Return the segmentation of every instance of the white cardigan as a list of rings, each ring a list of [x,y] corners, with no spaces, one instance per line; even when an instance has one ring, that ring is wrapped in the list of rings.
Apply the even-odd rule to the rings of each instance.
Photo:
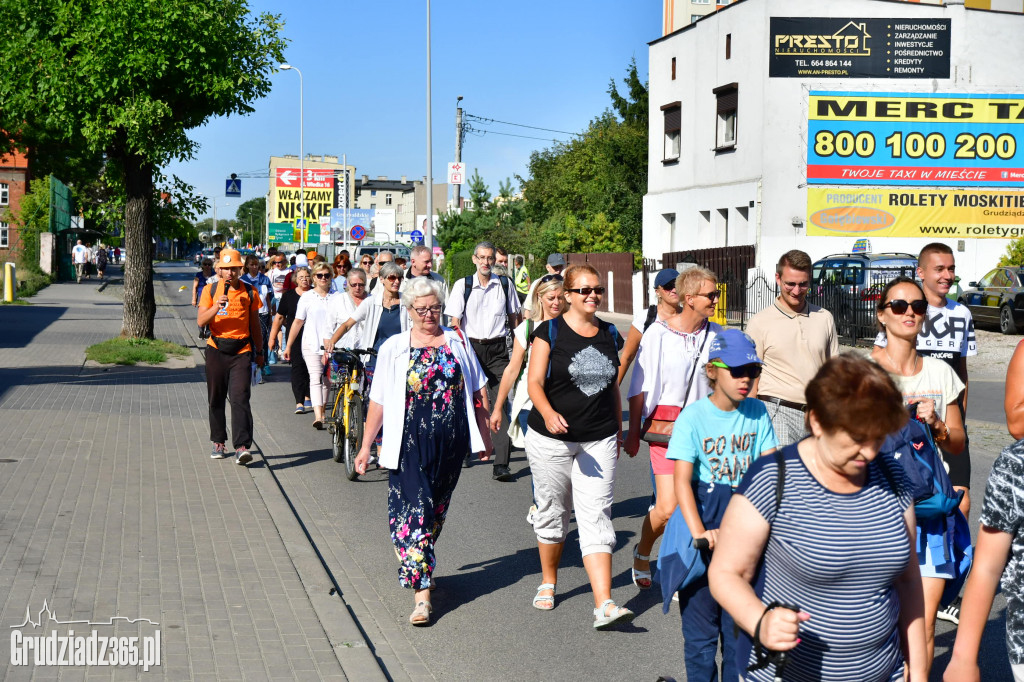
[[[411,331],[404,331],[387,339],[379,350],[369,399],[383,406],[383,434],[379,457],[379,466],[392,470],[398,469],[401,444],[404,433],[406,382],[410,359]],[[459,334],[452,329],[444,328],[445,340],[463,372],[465,406],[469,423],[471,452],[480,452],[485,449],[484,441],[477,424],[474,397],[475,392],[486,386],[487,378],[471,346],[465,342]]]
[[[360,348],[369,349],[373,347],[383,310],[383,297],[382,290],[378,288],[360,304],[351,317],[357,324],[362,322],[362,337],[359,344]],[[401,330],[404,334],[410,329],[410,320],[408,312],[399,301]]]

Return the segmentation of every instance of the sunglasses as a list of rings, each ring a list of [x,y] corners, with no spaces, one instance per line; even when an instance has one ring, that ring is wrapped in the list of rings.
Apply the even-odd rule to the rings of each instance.
[[[710,363],[716,367],[729,370],[730,375],[735,379],[745,378],[756,379],[761,375],[762,367],[756,364],[748,364],[736,367],[730,367],[717,360]]]
[[[592,293],[599,295],[604,295],[606,291],[605,286],[599,286],[595,287],[568,288],[567,291],[580,294],[584,296],[588,296]]]
[[[905,314],[909,306],[915,315],[924,315],[927,311],[928,304],[926,299],[920,299],[910,302],[900,299],[896,299],[884,304],[883,308],[891,308],[892,312],[897,315]]]
[[[563,281],[563,275],[555,273],[557,274],[548,274],[544,276],[540,279],[540,284],[546,283],[550,281],[557,281],[559,282]]]
[[[442,307],[441,305],[435,305],[427,307],[417,307],[412,309],[421,317],[425,317],[429,313],[436,315],[440,314]]]
[[[394,275],[390,275],[385,278],[386,279],[391,282],[397,281],[401,281],[404,277],[400,275],[396,275],[392,274]]]
[[[665,291],[674,291],[676,285],[675,280],[671,280],[659,288],[663,289]]]
[[[365,282],[350,282],[348,287],[364,287],[366,286]]]
[[[721,296],[721,292],[716,290],[705,293],[697,293],[693,296],[699,296],[708,298],[710,301],[714,301],[718,300]]]
[[[330,275],[328,274],[323,273],[319,273],[314,276],[316,277],[314,278],[322,280],[330,279]]]

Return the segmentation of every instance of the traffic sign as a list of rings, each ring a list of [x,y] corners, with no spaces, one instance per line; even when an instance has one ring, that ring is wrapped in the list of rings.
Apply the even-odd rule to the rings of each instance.
[[[423,233],[419,230],[413,230],[410,234],[410,239],[414,242],[422,242],[424,237]]]
[[[448,164],[448,184],[463,184],[465,177],[465,165],[459,162],[452,162]]]
[[[350,234],[351,238],[355,241],[359,241],[365,238],[366,234],[365,228],[361,225],[355,225],[350,229]]]
[[[236,178],[226,179],[226,186],[225,193],[226,197],[241,198],[241,180]]]

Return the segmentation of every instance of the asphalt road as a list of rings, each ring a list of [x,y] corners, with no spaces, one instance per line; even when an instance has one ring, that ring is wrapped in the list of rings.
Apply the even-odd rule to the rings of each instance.
[[[345,480],[343,466],[331,461],[329,434],[311,429],[312,415],[294,415],[287,366],[277,365],[267,383],[253,389],[257,447],[266,448],[270,465],[317,547],[371,641],[379,642],[393,678],[556,680],[655,680],[661,675],[684,679],[680,618],[676,606],[663,616],[658,588],[641,594],[630,581],[631,556],[650,497],[649,461],[645,446],[634,460],[623,454],[617,467],[613,516],[618,542],[613,558],[613,597],[639,614],[631,625],[608,633],[592,630],[592,598],[580,556],[575,525],[567,541],[558,582],[558,604],[552,612],[537,612],[530,603],[540,579],[535,537],[524,518],[531,501],[530,474],[523,451],[513,451],[511,467],[516,477],[510,484],[491,481],[491,466],[480,464],[463,471],[437,551],[439,586],[434,596],[434,625],[414,629],[405,623],[413,605],[411,592],[398,586],[396,560],[387,530],[387,472],[373,470],[356,483]],[[974,505],[971,522],[976,529],[985,479],[998,450],[1010,441],[1002,426],[1002,382],[972,381],[971,417]],[[981,649],[982,680],[1010,679],[1004,642],[1004,601],[998,596]],[[179,294],[176,288],[191,279],[195,269],[182,263],[159,266],[164,293],[184,319],[194,318],[187,291]],[[933,680],[940,680],[956,632],[952,625],[939,621]]]

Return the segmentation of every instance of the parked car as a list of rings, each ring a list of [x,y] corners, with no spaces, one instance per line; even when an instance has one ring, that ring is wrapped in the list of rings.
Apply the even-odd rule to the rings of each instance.
[[[404,244],[390,243],[373,243],[375,244],[362,245],[356,248],[355,254],[351,260],[354,263],[358,263],[363,255],[370,254],[375,260],[378,253],[382,251],[389,251],[393,253],[395,258],[403,258],[408,262],[410,258],[410,248]]]
[[[876,306],[882,290],[889,281],[898,276],[915,277],[917,262],[916,256],[906,253],[891,252],[887,253],[844,253],[827,256],[815,262],[812,267],[812,280],[808,300],[830,311],[833,315],[840,336],[852,338],[873,338],[876,333]]]
[[[1024,268],[1016,267],[997,267],[989,272],[976,282],[969,282],[969,288],[962,292],[958,300],[969,308],[976,323],[997,325],[1003,334],[1016,334],[1024,324]]]

